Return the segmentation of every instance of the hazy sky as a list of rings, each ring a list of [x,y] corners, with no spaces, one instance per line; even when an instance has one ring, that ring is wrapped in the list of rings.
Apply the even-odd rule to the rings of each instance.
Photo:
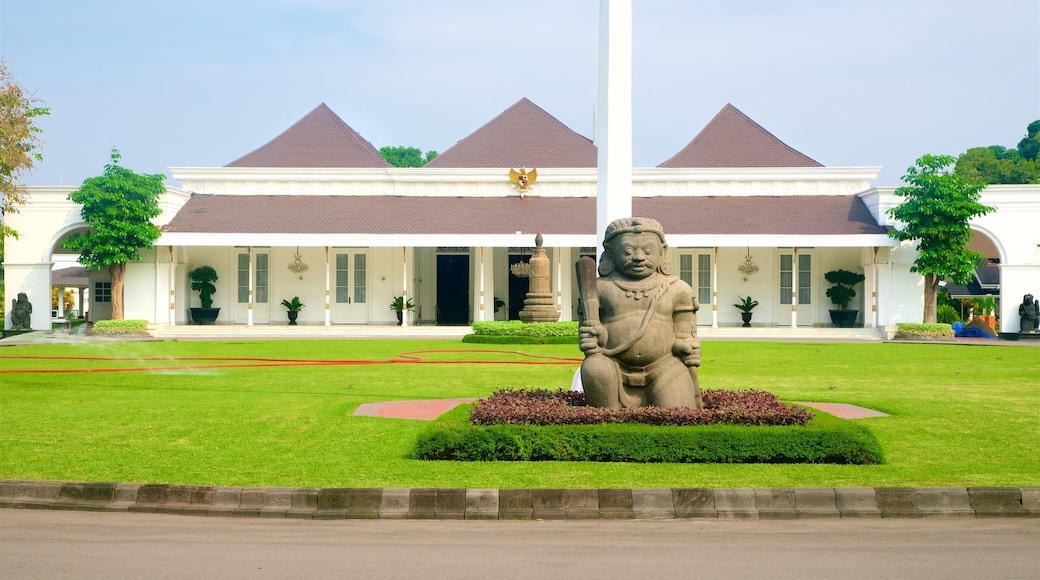
[[[102,171],[113,145],[122,150],[123,164],[139,172],[158,173],[177,166],[222,166],[262,145],[323,102],[375,146],[400,145],[443,151],[525,96],[577,132],[590,137],[597,98],[598,0],[398,0],[393,2],[326,0],[0,0],[0,51],[19,83],[53,110],[41,121],[44,160],[25,184],[75,184]],[[921,153],[959,154],[972,146],[1015,146],[1032,120],[1040,119],[1040,2],[1036,0],[761,0],[633,0],[634,166],[655,167],[685,146],[726,103],[731,103],[789,145],[827,166],[883,166],[877,184],[894,184]]]

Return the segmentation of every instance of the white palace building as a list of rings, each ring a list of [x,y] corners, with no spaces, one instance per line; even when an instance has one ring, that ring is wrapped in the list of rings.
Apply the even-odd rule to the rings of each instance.
[[[573,263],[582,255],[595,254],[597,241],[597,147],[530,101],[523,98],[420,169],[389,166],[376,149],[323,103],[269,142],[222,167],[174,167],[169,170],[181,187],[168,187],[161,200],[160,239],[126,270],[125,318],[147,320],[158,332],[191,322],[189,308],[201,305],[186,274],[199,265],[211,265],[219,275],[214,303],[220,310],[216,325],[286,325],[288,320],[280,301],[298,296],[305,305],[298,322],[314,329],[344,325],[397,325],[390,301],[403,294],[416,303],[404,325],[467,325],[474,321],[516,319],[530,280],[513,274],[510,265],[528,260],[539,232],[551,262],[551,285],[562,320],[575,320],[577,296]],[[831,326],[824,273],[839,268],[865,274],[851,308],[861,311],[855,325],[890,336],[899,322],[921,322],[924,278],[909,271],[916,256],[915,245],[897,242],[887,234],[894,224],[885,212],[899,202],[892,187],[872,187],[879,167],[826,167],[795,150],[728,104],[685,147],[656,167],[632,169],[632,214],[658,219],[665,227],[673,269],[696,290],[701,327],[741,326],[738,296],[758,299],[753,326],[819,329]],[[1018,331],[1017,307],[1026,293],[1040,294],[1040,186],[988,186],[981,200],[997,210],[972,222],[974,248],[999,269],[1001,330]],[[12,328],[10,300],[25,292],[33,305],[32,328],[50,330],[52,272],[64,238],[86,228],[77,205],[66,199],[73,187],[30,186],[28,204],[7,220],[22,236],[7,241],[4,285],[8,304],[5,328]],[[90,321],[110,318],[108,271],[88,272]],[[522,170],[537,176],[524,189],[509,176]]]

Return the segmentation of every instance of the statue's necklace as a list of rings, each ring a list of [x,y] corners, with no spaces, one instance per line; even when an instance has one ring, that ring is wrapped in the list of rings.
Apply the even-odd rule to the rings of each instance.
[[[656,274],[645,281],[626,283],[616,279],[612,281],[616,286],[625,292],[625,297],[633,299],[638,301],[644,298],[651,298],[657,291],[662,286]]]

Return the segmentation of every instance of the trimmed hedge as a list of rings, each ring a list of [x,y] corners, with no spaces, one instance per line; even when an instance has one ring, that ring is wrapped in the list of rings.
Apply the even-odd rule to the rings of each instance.
[[[104,320],[94,323],[92,327],[91,333],[97,335],[143,335],[147,334],[147,320]]]
[[[411,458],[423,460],[486,461],[574,461],[668,463],[804,463],[879,464],[884,462],[882,449],[872,434],[865,426],[819,413],[808,426],[769,426],[706,425],[691,427],[681,427],[626,424],[537,426],[533,425],[504,425],[476,426],[468,423],[470,405],[457,407],[420,433]]]
[[[464,337],[463,342],[468,343],[491,344],[578,344],[578,321],[569,321],[550,323],[525,323],[521,321],[484,321],[472,323],[474,333]]]
[[[897,326],[896,338],[932,337],[947,337],[952,338],[956,335],[952,329],[951,324],[939,323],[899,323]]]

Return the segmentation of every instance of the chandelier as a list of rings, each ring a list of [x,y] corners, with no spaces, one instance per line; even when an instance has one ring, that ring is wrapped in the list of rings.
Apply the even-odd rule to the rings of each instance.
[[[530,263],[521,261],[513,264],[510,266],[510,270],[513,275],[517,277],[523,278],[527,278],[531,276],[531,271],[532,271]]]
[[[308,270],[309,266],[302,261],[301,255],[299,252],[299,247],[297,246],[295,257],[293,261],[288,266],[288,270],[299,276],[302,280],[302,274]]]
[[[524,260],[524,249],[520,248],[520,260],[510,266],[510,270],[513,275],[520,278],[528,278],[531,276],[532,268],[529,261]]]
[[[737,268],[744,276],[744,281],[747,281],[747,277],[756,273],[759,271],[759,267],[754,263],[750,254],[750,249],[748,248],[745,260]]]

